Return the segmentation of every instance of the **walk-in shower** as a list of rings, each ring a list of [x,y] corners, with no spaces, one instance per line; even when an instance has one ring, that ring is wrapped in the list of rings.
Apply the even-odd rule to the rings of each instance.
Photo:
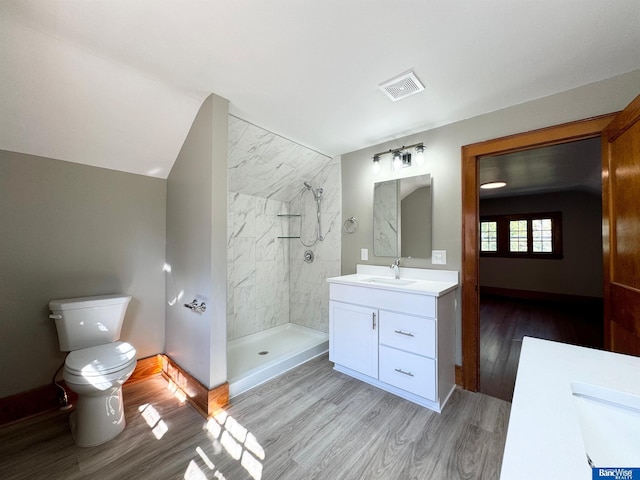
[[[304,187],[301,192],[300,197],[300,213],[304,216],[303,201],[306,193],[311,191],[315,205],[315,214],[316,220],[314,226],[314,235],[312,240],[308,244],[305,240],[304,231],[304,218],[300,221],[300,240],[305,247],[310,247],[315,245],[319,241],[324,241],[324,235],[322,234],[321,215],[321,205],[323,192],[323,188],[314,189],[312,185],[309,181],[304,181]]]
[[[236,396],[328,350],[329,310],[326,278],[340,275],[340,229],[332,227],[341,216],[340,179],[340,162],[238,118],[229,116],[227,229],[227,378],[231,397]],[[275,146],[281,154],[270,158]],[[257,161],[248,161],[247,152],[255,152],[250,156]]]

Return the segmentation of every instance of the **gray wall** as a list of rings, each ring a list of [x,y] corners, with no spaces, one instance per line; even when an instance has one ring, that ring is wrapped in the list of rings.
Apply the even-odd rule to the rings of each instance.
[[[480,285],[494,287],[594,297],[603,297],[602,233],[602,209],[601,196],[584,192],[565,192],[543,195],[532,195],[506,198],[488,199],[480,202],[480,215],[496,215],[518,213],[528,213],[562,211],[563,243],[563,258],[542,260],[487,257],[480,257]]]
[[[59,349],[55,325],[48,317],[48,302],[53,299],[123,292],[133,295],[124,322],[122,339],[135,345],[138,358],[164,352],[164,277],[162,271],[165,253],[165,204],[166,184],[164,180],[45,158],[4,151],[0,153],[0,398],[47,384],[65,356]]]
[[[226,360],[227,204],[227,161],[228,101],[212,94],[202,104],[167,180],[167,238],[166,261],[172,271],[167,273],[166,336],[166,353],[210,389],[226,381]],[[182,306],[186,302],[190,302],[195,298],[207,305],[206,313],[196,313]]]
[[[424,268],[441,268],[461,271],[461,147],[472,143],[621,110],[639,93],[640,69],[617,77],[544,98],[413,135],[402,137],[342,156],[343,208],[343,221],[350,216],[356,217],[360,225],[359,231],[352,235],[343,235],[342,246],[342,274],[354,273],[356,264],[361,263],[387,265],[390,258],[379,258],[372,255],[372,220],[373,182],[426,173],[432,174],[433,222],[432,249],[447,250],[447,265],[433,267],[429,259],[412,259],[403,261],[404,266]],[[425,142],[425,164],[421,167],[413,166],[395,174],[391,171],[388,155],[383,157],[382,170],[379,175],[373,176],[371,168],[373,154],[401,146]],[[457,363],[461,362],[460,307],[458,290],[457,323]],[[369,248],[369,261],[360,261],[360,248]]]

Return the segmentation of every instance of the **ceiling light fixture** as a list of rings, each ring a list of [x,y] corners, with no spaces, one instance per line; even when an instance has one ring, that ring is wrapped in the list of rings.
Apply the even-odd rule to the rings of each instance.
[[[480,185],[481,190],[482,189],[496,189],[505,187],[507,185],[506,182],[500,181],[496,181],[494,182],[488,182]]]

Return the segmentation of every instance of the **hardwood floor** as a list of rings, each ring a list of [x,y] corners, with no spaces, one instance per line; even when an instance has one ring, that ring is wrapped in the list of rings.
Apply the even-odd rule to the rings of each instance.
[[[119,437],[101,446],[85,449],[75,447],[67,423],[68,412],[50,414],[0,429],[0,478],[7,479],[208,479],[350,479],[447,479],[498,479],[500,470],[511,403],[481,394],[457,389],[441,415],[334,371],[326,356],[322,356],[234,399],[230,408],[207,423],[195,410],[175,397],[162,377],[125,387],[126,429]]]
[[[603,348],[603,316],[601,308],[591,306],[567,305],[556,302],[516,299],[496,296],[482,295],[480,303],[480,392],[510,402],[512,401],[517,369],[523,337],[529,336],[595,348]]]

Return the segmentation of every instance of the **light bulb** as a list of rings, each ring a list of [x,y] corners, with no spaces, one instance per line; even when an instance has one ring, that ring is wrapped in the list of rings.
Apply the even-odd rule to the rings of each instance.
[[[400,151],[397,151],[393,153],[393,169],[395,170],[399,170],[402,166],[402,157]]]
[[[420,145],[418,145],[415,150],[416,152],[415,161],[416,165],[420,166],[424,164],[424,146]]]
[[[373,161],[372,170],[373,174],[377,174],[380,170],[380,159],[377,155],[373,157]]]

